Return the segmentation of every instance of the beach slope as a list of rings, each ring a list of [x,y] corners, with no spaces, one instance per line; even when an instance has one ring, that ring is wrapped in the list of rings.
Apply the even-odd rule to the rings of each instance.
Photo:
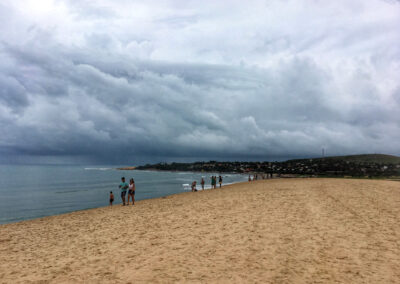
[[[116,283],[169,282],[215,282],[232,283],[237,282],[288,283],[400,283],[400,183],[393,181],[331,179],[276,179],[230,185],[220,189],[185,193],[162,198],[137,202],[135,206],[123,207],[119,205],[10,224],[0,226],[0,283],[38,282],[43,283],[88,283],[109,282]]]

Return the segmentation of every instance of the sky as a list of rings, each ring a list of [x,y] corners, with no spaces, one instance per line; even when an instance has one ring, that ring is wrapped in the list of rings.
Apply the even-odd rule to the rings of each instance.
[[[163,161],[218,160],[274,160],[321,156],[323,148],[327,155],[340,155],[370,153],[400,154],[400,2],[393,0],[339,0],[335,1],[307,0],[222,1],[162,0],[153,1],[103,0],[6,0],[0,2],[0,163],[67,163],[136,164]]]

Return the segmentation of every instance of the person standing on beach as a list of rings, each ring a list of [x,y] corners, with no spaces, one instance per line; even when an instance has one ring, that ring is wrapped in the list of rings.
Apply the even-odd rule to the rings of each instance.
[[[109,204],[111,207],[114,200],[114,196],[112,191],[110,191],[109,202]]]
[[[201,179],[201,184],[202,190],[204,190],[204,186],[205,182],[203,176]]]
[[[121,190],[121,197],[123,204],[124,207],[126,205],[125,202],[126,193],[129,186],[128,185],[125,181],[125,177],[123,177],[121,178],[121,182],[119,186],[119,187]]]
[[[219,177],[219,183],[220,189],[222,187],[222,183],[223,179],[221,175]]]
[[[129,205],[129,200],[131,197],[132,201],[132,205],[134,205],[135,199],[135,183],[133,178],[131,178],[130,181],[129,185],[128,198],[127,205]]]
[[[197,191],[196,186],[197,182],[195,181],[193,181],[192,184],[192,192],[193,192]]]

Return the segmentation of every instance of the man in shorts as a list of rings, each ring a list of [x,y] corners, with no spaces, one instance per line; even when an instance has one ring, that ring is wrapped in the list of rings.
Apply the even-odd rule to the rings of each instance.
[[[124,207],[125,205],[125,199],[127,191],[127,190],[129,186],[125,181],[125,179],[123,176],[121,179],[121,183],[120,183],[119,187],[121,190],[121,197],[123,204]]]

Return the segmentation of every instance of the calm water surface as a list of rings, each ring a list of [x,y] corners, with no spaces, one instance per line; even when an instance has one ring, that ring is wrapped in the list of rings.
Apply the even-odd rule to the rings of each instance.
[[[95,167],[87,166],[15,166],[0,165],[0,224],[30,219],[108,205],[109,191],[113,191],[115,196],[115,204],[121,203],[119,185],[121,176],[125,176],[128,182],[131,177],[135,178],[136,188],[136,200],[140,200],[164,196],[185,191],[181,185],[197,180],[199,189],[201,177],[205,178],[206,188],[210,188],[210,176],[219,174],[213,173],[169,172],[143,171],[120,171],[108,166]],[[221,174],[224,178],[224,184],[245,181],[247,176],[234,174]]]

